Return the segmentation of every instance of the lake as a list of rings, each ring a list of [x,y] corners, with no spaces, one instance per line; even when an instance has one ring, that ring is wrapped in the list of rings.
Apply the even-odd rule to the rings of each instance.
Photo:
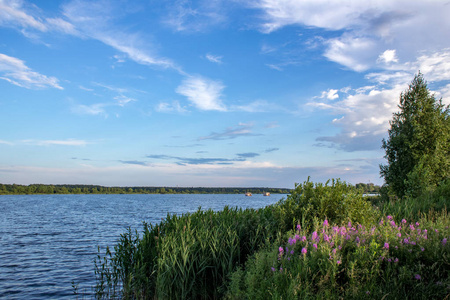
[[[97,195],[22,195],[0,196],[0,299],[49,299],[74,298],[73,281],[78,285],[78,292],[90,298],[95,284],[94,269],[94,259],[97,254],[97,246],[101,247],[103,254],[106,246],[113,247],[121,234],[129,227],[141,231],[143,221],[154,224],[159,222],[169,214],[179,214],[196,211],[200,206],[204,209],[222,210],[224,206],[248,208],[260,208],[278,201],[287,196],[276,194],[266,197],[259,195],[247,196],[235,194],[203,195]]]

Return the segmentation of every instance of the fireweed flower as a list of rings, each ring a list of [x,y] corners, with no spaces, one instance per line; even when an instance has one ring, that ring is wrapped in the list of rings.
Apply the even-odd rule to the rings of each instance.
[[[404,219],[403,218],[401,222],[404,224],[406,224],[408,222]]]
[[[394,218],[390,215],[388,215],[387,218],[388,220],[392,220]]]
[[[339,260],[338,259],[336,263],[339,265],[341,264],[341,261]]]
[[[271,268],[272,272],[275,272],[275,268],[273,267]]]
[[[315,230],[312,234],[311,240],[314,241],[316,241],[318,238],[317,232]]]
[[[386,243],[384,243],[384,247],[385,249],[389,249],[389,245],[386,241]]]
[[[284,251],[283,247],[280,246],[279,248],[279,252],[281,255]]]
[[[313,244],[313,246],[317,251],[317,244]]]
[[[442,245],[446,245],[447,241],[447,238],[444,238],[442,241]]]
[[[323,223],[324,228],[325,227],[328,227],[329,225],[329,223],[327,219],[325,219]]]
[[[421,280],[421,276],[419,274],[415,274],[414,277],[416,280]]]
[[[302,254],[306,255],[307,251],[307,250],[304,246],[301,251]]]
[[[300,237],[297,233],[295,236],[295,240],[298,241],[300,240]]]

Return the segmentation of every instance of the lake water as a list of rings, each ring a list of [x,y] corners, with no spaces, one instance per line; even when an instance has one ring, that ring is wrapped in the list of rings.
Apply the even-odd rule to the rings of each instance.
[[[159,222],[170,213],[178,214],[196,211],[200,206],[204,209],[222,210],[224,206],[248,208],[260,208],[278,201],[287,195],[272,195],[268,198],[258,194],[251,197],[226,194],[228,195],[24,195],[0,196],[0,299],[51,299],[74,298],[72,281],[78,284],[78,292],[88,298],[92,297],[92,288],[95,284],[94,269],[94,259],[97,254],[97,246],[101,247],[103,254],[106,246],[114,246],[120,235],[129,227],[141,231],[143,221],[154,224]]]

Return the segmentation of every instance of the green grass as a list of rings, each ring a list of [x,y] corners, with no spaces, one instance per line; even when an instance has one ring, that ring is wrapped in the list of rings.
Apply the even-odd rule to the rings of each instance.
[[[274,205],[257,210],[225,207],[222,211],[202,210],[180,216],[170,215],[157,225],[145,225],[142,233],[128,231],[123,234],[113,251],[106,250],[106,254],[99,254],[96,260],[96,298],[151,299],[330,299],[442,299],[449,296],[450,289],[450,243],[445,243],[450,237],[447,207],[449,190],[446,186],[415,199],[405,198],[400,200],[363,197],[361,191],[337,179],[323,184],[313,184],[309,180],[297,186],[290,196]]]

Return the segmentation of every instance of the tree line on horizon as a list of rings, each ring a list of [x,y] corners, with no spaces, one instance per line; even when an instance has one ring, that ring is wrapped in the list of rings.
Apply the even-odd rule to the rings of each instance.
[[[261,194],[265,193],[276,194],[290,194],[293,189],[283,188],[254,187],[250,188],[240,187],[108,187],[97,185],[58,185],[36,184],[25,185],[11,184],[0,184],[0,195],[35,194],[244,194],[248,192],[254,194]],[[361,189],[366,193],[379,193],[381,187],[370,183],[357,183],[356,188]]]

